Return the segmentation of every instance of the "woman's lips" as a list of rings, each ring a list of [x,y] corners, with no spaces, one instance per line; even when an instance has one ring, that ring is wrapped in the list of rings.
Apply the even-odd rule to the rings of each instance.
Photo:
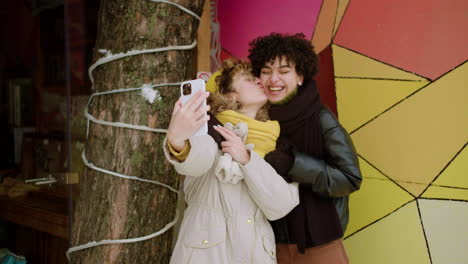
[[[269,90],[273,92],[276,92],[281,91],[285,88],[283,87],[270,87]]]

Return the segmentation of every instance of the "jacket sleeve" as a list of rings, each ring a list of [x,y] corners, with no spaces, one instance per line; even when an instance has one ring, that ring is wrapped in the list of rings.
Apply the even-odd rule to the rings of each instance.
[[[201,176],[205,174],[212,168],[215,161],[218,152],[218,148],[216,143],[211,136],[207,135],[202,135],[190,138],[189,141],[191,147],[187,157],[184,161],[178,161],[171,153],[168,147],[167,142],[167,137],[164,141],[164,151],[166,159],[172,164],[177,172],[184,175],[189,176],[197,177]]]
[[[251,160],[244,166],[240,165],[244,173],[244,180],[248,188],[249,193],[258,206],[269,220],[276,220],[283,217],[299,204],[299,192],[297,183],[287,183],[266,161],[253,151],[251,151]]]
[[[340,197],[345,196],[359,189],[361,184],[362,179],[357,154],[352,141],[345,129],[341,126],[332,113],[324,108],[320,118],[324,143],[325,160],[318,159],[304,153],[296,152],[295,155],[294,165],[290,171],[290,176],[292,180],[308,186],[317,194],[328,197]]]

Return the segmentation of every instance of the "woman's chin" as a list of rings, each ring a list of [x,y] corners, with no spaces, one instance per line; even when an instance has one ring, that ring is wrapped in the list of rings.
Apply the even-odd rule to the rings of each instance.
[[[277,92],[273,93],[269,93],[267,94],[268,98],[268,101],[272,103],[275,103],[281,101],[285,96],[285,95],[281,93],[276,93]]]

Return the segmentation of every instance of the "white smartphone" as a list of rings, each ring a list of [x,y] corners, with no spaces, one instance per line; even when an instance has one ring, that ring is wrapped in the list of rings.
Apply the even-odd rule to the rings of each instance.
[[[180,91],[182,100],[182,104],[184,104],[195,94],[199,91],[201,91],[206,92],[205,83],[205,81],[201,79],[194,79],[196,80],[192,80],[184,82],[180,85]],[[208,125],[206,121],[193,135],[194,136],[202,135],[208,133]],[[205,99],[201,105],[206,106],[206,100]]]

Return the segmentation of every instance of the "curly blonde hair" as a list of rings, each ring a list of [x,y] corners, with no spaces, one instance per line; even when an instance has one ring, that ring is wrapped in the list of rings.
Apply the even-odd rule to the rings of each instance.
[[[221,112],[228,110],[239,111],[240,105],[232,96],[229,96],[230,93],[235,91],[232,86],[234,76],[239,73],[251,75],[254,78],[251,65],[247,62],[232,58],[231,58],[224,61],[222,65],[220,70],[221,74],[215,78],[218,89],[216,93],[211,93],[208,98],[208,102],[211,108],[210,112],[214,115]],[[257,113],[255,119],[261,121],[265,121],[269,120],[268,111],[268,102]]]

